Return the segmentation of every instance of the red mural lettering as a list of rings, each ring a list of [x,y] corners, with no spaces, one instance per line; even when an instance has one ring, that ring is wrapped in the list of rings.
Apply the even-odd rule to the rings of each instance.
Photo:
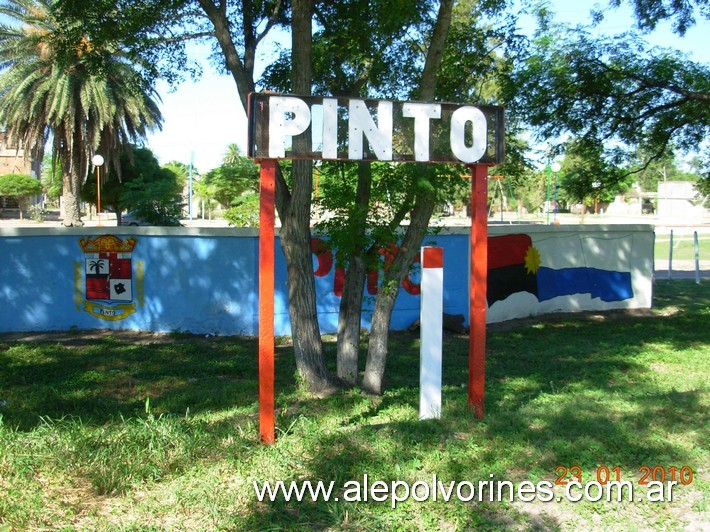
[[[410,271],[406,275],[402,282],[402,288],[410,294],[416,296],[420,295],[421,289],[421,284],[412,282],[410,278],[411,268],[416,264],[421,262],[420,256],[416,256],[412,263],[410,267]]]
[[[367,279],[367,288],[368,294],[372,295],[376,295],[378,292],[378,287],[379,275],[377,269],[372,269],[368,272]]]
[[[333,267],[333,254],[326,242],[319,238],[315,237],[311,239],[311,249],[318,262],[318,266],[314,273],[317,277],[323,277],[329,274]],[[394,242],[383,247],[378,251],[384,260],[383,268],[386,270],[390,267],[399,249]],[[342,297],[344,286],[345,269],[336,266],[335,271],[333,290],[336,296]],[[378,292],[378,280],[379,278],[377,269],[371,269],[367,275],[367,290],[369,295],[376,295]],[[407,293],[415,296],[420,295],[421,288],[419,284],[411,281],[410,272],[408,272],[402,282],[402,286]],[[416,256],[412,262],[412,266],[420,262],[420,257]]]
[[[420,295],[421,289],[420,284],[412,282],[410,277],[411,269],[415,264],[420,263],[421,260],[419,256],[415,256],[410,266],[410,271],[405,276],[402,282],[402,286],[405,291],[412,295]],[[399,248],[395,243],[390,243],[380,249],[380,253],[384,260],[384,269],[388,271],[399,249]],[[374,293],[377,293],[376,288]]]
[[[315,254],[318,261],[318,267],[313,274],[318,277],[324,277],[331,271],[333,263],[333,255],[325,241],[319,238],[311,238],[311,249],[313,254]]]
[[[334,288],[334,292],[337,297],[342,297],[343,292],[344,288],[344,282],[345,272],[344,268],[337,267],[335,271]]]

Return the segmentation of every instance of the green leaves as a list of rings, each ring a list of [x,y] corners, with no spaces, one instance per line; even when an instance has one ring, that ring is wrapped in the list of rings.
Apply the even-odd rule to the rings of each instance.
[[[124,192],[121,201],[121,205],[131,209],[136,216],[151,225],[168,226],[181,226],[180,221],[182,210],[182,198],[175,188],[175,184],[168,179],[164,179],[153,181],[147,181],[140,175],[136,180],[126,183]]]
[[[40,183],[37,179],[25,174],[9,174],[5,175],[0,175],[0,196],[10,196],[19,197],[24,196],[37,195],[42,193],[42,188]]]
[[[633,7],[638,27],[644,31],[652,31],[661,21],[672,20],[673,31],[681,36],[696,23],[696,5],[700,13],[701,17],[706,19],[710,18],[710,13],[707,0],[625,0]],[[622,0],[610,0],[610,4],[617,7],[622,4]]]
[[[560,182],[563,192],[560,199],[565,199],[573,203],[582,203],[588,199],[597,199],[612,200],[614,195],[629,187],[624,181],[626,173],[604,157],[604,151],[598,144],[581,139],[573,139],[566,144],[565,155],[560,176]]]
[[[254,192],[258,190],[259,176],[259,169],[253,161],[229,148],[224,163],[219,167],[208,172],[203,177],[204,185],[211,188],[214,199],[227,208],[233,205],[243,193],[250,191]]]
[[[6,175],[0,175],[0,196],[10,196],[15,198],[20,207],[20,215],[22,219],[22,211],[26,207],[25,200],[30,197],[38,195],[42,193],[42,186],[38,180],[26,174],[8,174]]]
[[[54,151],[62,163],[65,200],[72,207],[66,211],[69,225],[80,225],[78,202],[75,192],[89,170],[89,159],[101,143],[108,166],[127,143],[141,141],[149,131],[160,127],[162,119],[155,100],[155,93],[142,82],[137,65],[127,60],[115,43],[91,41],[76,20],[61,20],[56,17],[55,2],[47,0],[4,0],[0,5],[0,11],[9,17],[12,23],[0,33],[0,59],[5,68],[0,75],[0,123],[6,126],[10,137],[20,142],[36,156],[42,155],[48,138],[52,139]]]
[[[120,177],[115,168],[102,167],[103,176],[101,188],[102,205],[109,206],[117,213],[126,209],[133,211],[140,218],[153,225],[168,225],[177,226],[182,213],[182,184],[178,172],[169,165],[162,169],[150,149],[131,147],[130,151],[121,154],[119,163],[121,170]],[[96,179],[91,176],[82,187],[81,196],[84,201],[95,203],[97,198],[96,189]]]
[[[224,217],[230,226],[243,227],[259,227],[259,195],[255,193],[247,193],[240,196],[233,202],[233,206],[224,212]]]
[[[710,68],[693,62],[679,52],[656,48],[652,49],[639,37],[631,33],[613,38],[594,38],[578,27],[557,37],[547,36],[534,42],[530,52],[506,84],[507,97],[512,101],[512,112],[534,127],[539,138],[547,139],[570,133],[590,143],[615,143],[622,146],[642,145],[658,157],[672,145],[683,150],[695,149],[710,133]]]

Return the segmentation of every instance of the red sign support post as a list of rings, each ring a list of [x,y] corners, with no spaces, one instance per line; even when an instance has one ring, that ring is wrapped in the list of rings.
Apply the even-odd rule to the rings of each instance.
[[[472,165],[471,188],[470,285],[469,319],[470,325],[469,354],[468,401],[469,408],[473,408],[476,418],[483,418],[484,409],[485,365],[487,290],[488,257],[487,226],[487,165],[481,164]]]
[[[275,395],[274,386],[275,374],[274,309],[274,291],[275,269],[274,251],[275,247],[275,183],[276,161],[272,159],[260,160],[260,225],[259,248],[259,414],[261,442],[271,445],[275,440]]]

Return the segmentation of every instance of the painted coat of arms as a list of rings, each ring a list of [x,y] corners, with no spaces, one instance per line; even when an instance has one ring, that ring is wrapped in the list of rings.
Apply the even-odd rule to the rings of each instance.
[[[142,262],[133,263],[132,254],[137,242],[136,238],[130,237],[124,240],[114,235],[103,235],[95,238],[88,237],[79,239],[79,244],[84,252],[84,261],[75,263],[75,298],[78,310],[83,310],[100,319],[113,321],[123,319],[135,312],[138,304],[143,307],[143,280],[144,274]]]

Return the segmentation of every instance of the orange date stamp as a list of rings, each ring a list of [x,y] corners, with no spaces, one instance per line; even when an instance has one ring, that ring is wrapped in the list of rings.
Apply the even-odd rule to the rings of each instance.
[[[649,486],[649,482],[657,482],[664,483],[668,481],[687,486],[693,482],[694,472],[690,466],[685,465],[680,467],[672,466],[666,467],[658,465],[654,466],[642,466],[638,468],[639,477],[637,484]],[[581,467],[575,465],[569,466],[560,465],[555,468],[556,477],[555,485],[566,485],[571,481],[582,484],[585,479],[585,474]],[[594,480],[604,486],[610,482],[622,482],[622,472],[620,466],[610,467],[602,464],[593,471],[589,472],[592,478],[586,480]]]

